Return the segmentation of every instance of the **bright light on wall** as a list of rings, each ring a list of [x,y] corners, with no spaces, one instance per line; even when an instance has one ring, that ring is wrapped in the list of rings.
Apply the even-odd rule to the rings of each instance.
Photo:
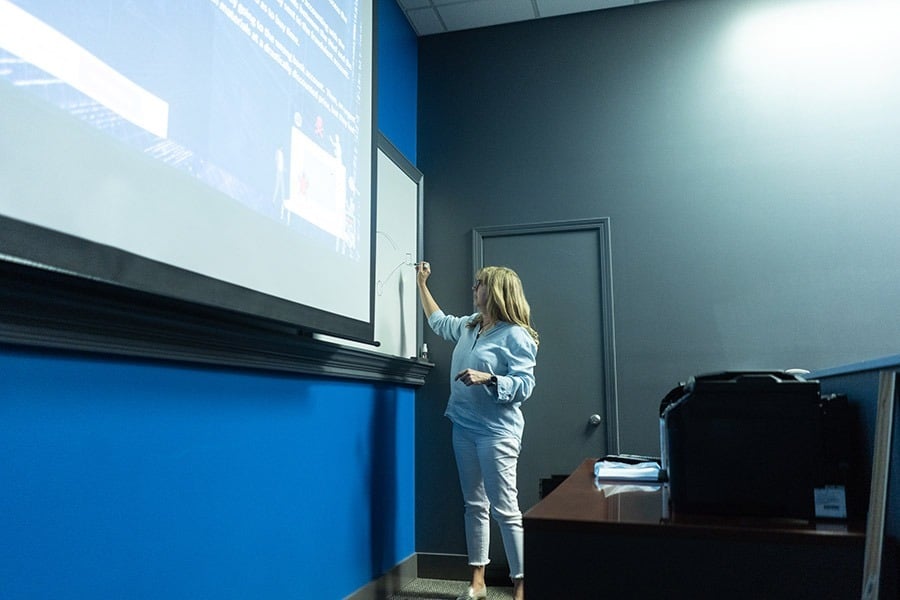
[[[795,3],[771,5],[749,12],[737,22],[727,38],[724,67],[745,81],[744,88],[758,95],[793,99],[807,105],[813,101],[832,103],[844,100],[859,101],[862,97],[870,101],[882,91],[895,90],[889,95],[895,95],[900,82],[900,5],[897,0],[818,0]]]

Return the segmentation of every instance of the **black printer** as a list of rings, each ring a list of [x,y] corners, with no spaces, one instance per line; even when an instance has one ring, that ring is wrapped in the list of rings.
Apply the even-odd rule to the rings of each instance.
[[[670,507],[673,514],[690,514],[799,519],[813,519],[816,512],[815,490],[831,483],[841,484],[835,456],[825,456],[825,432],[829,429],[826,403],[820,395],[820,383],[783,371],[746,372],[736,371],[697,376],[672,390],[662,401],[660,411],[661,462],[667,474]]]

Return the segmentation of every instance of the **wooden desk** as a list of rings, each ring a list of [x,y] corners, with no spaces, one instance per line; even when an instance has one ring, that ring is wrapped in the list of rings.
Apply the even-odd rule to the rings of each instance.
[[[849,527],[842,523],[765,519],[710,518],[670,515],[663,519],[663,485],[636,485],[632,490],[618,493],[612,481],[598,489],[593,476],[594,459],[586,459],[579,468],[524,516],[527,590],[531,599],[683,598],[824,599],[860,597],[865,537],[863,525]]]

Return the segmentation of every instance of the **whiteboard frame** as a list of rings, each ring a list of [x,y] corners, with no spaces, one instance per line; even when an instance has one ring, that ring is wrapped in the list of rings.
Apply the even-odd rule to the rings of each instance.
[[[412,260],[418,262],[424,251],[423,233],[424,227],[423,213],[424,201],[424,175],[388,139],[379,130],[377,138],[376,164],[378,159],[378,151],[382,152],[389,159],[409,178],[416,188],[415,216],[408,216],[408,220],[414,222],[415,232],[415,253]],[[408,358],[414,358],[419,355],[423,336],[423,316],[416,286],[412,285],[410,290],[406,290],[406,299],[411,302],[414,313],[415,324],[414,328],[415,336],[412,342],[412,354]],[[378,313],[378,297],[376,293],[375,302],[376,328]],[[375,220],[378,225],[378,199],[376,190],[376,211]],[[376,242],[376,272],[379,261]],[[414,284],[416,277],[411,277]]]
[[[423,336],[424,321],[412,267],[402,266],[398,268],[398,255],[379,255],[378,235],[386,224],[380,219],[386,215],[387,199],[378,197],[382,189],[381,185],[382,173],[377,173],[374,223],[376,240],[374,254],[376,276],[374,284],[377,289],[381,281],[379,276],[394,272],[389,283],[395,283],[397,277],[400,273],[413,284],[402,290],[404,302],[399,308],[411,307],[410,313],[414,321],[412,343],[404,345],[398,349],[394,343],[384,343],[378,339],[379,323],[384,324],[386,300],[379,302],[382,297],[376,288],[373,293],[374,303],[374,330],[376,345],[372,346],[324,335],[316,334],[314,338],[356,348],[365,349],[399,358],[416,359],[420,355]],[[415,240],[412,260],[417,262],[424,252],[423,237],[424,176],[380,131],[377,136],[377,148],[374,160],[378,165],[381,153],[397,167],[402,174],[409,178],[416,189],[415,208],[415,215],[401,215],[406,227],[413,227]],[[386,219],[395,219],[395,215],[388,215]]]

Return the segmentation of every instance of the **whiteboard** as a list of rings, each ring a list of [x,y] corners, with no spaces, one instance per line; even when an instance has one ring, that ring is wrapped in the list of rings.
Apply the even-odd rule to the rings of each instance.
[[[326,336],[317,336],[343,345],[372,350],[397,357],[410,358],[417,356],[422,332],[421,310],[418,301],[414,263],[418,261],[422,250],[421,219],[423,176],[383,135],[379,135],[377,158],[374,315],[374,337],[379,346],[372,346]]]

